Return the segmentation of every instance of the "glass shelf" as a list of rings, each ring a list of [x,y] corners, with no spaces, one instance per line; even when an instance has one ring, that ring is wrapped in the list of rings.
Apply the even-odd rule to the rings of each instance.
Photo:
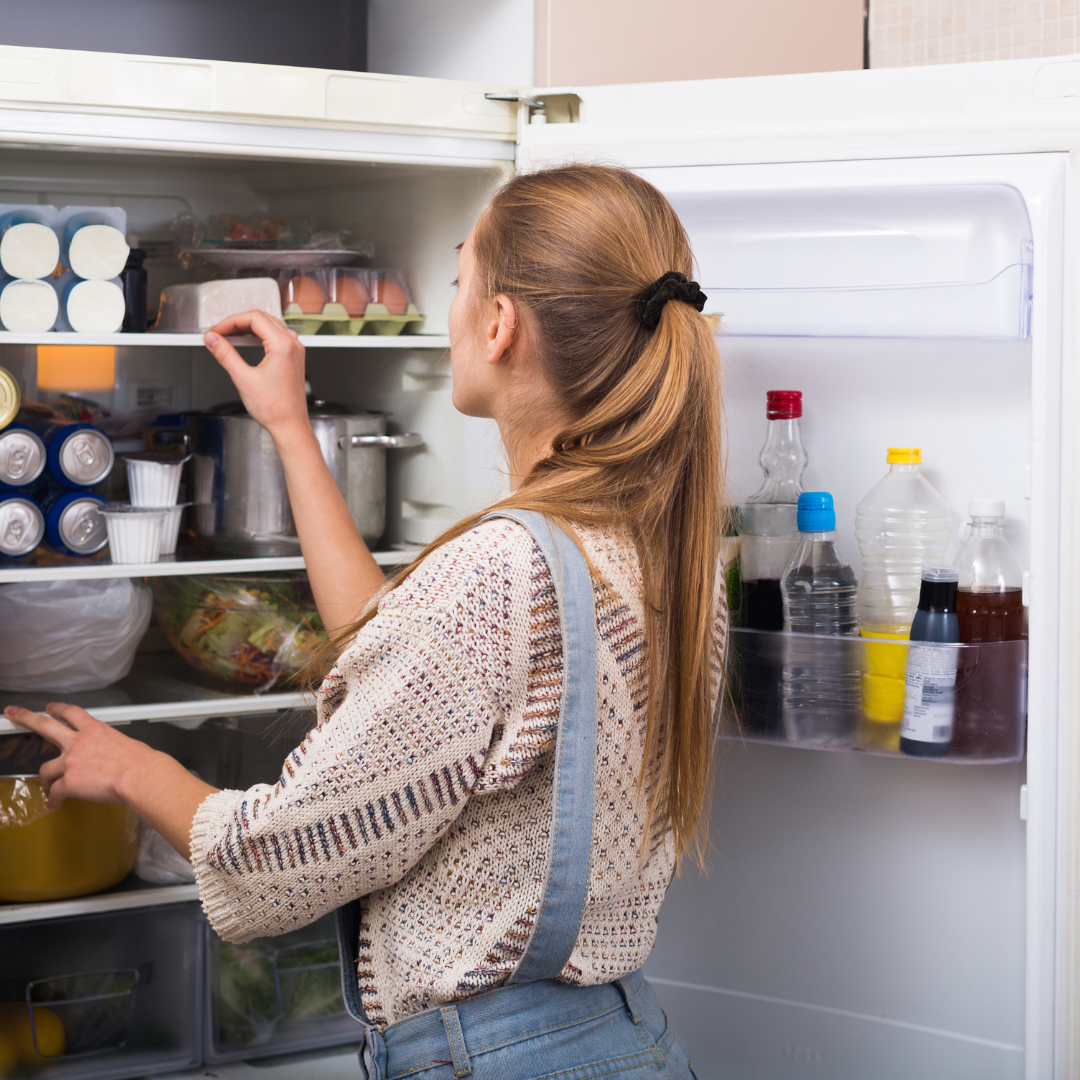
[[[898,747],[905,692],[904,679],[910,644],[853,637],[830,637],[732,628],[729,639],[723,737],[806,748],[908,757]],[[984,764],[1020,761],[1024,753],[1026,720],[1027,641],[1021,640],[981,644],[932,646],[948,652],[956,670],[953,735],[944,754],[927,760]]]
[[[39,921],[73,916],[150,907],[189,901],[198,900],[198,888],[194,883],[162,886],[147,883],[130,874],[118,884],[106,891],[85,896],[44,902],[0,904],[0,925]]]
[[[19,333],[0,330],[0,345],[103,345],[149,347],[203,347],[203,336],[199,333],[133,333],[89,334],[48,332],[40,333]],[[307,348],[412,349],[449,349],[448,335],[424,334],[405,334],[394,336],[321,334],[317,335],[301,335],[299,340]],[[260,345],[259,339],[253,336],[237,336],[228,339],[238,347],[256,347]]]

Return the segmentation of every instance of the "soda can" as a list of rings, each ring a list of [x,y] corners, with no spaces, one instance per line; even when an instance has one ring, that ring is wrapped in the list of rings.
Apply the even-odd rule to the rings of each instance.
[[[21,397],[18,383],[9,371],[0,366],[0,428],[4,428],[12,422],[19,410],[21,402]]]
[[[16,558],[29,554],[41,543],[45,533],[45,520],[42,510],[34,500],[22,493],[0,493],[0,557]]]
[[[46,533],[50,544],[61,553],[78,557],[90,556],[103,549],[107,543],[106,520],[98,510],[106,505],[105,500],[89,492],[81,491],[70,491],[53,497],[45,506]]]
[[[0,485],[12,488],[22,488],[30,486],[40,477],[46,467],[46,450],[41,438],[30,428],[22,424],[13,424],[0,432]]]
[[[84,423],[69,423],[48,426],[43,433],[47,454],[47,463],[50,474],[63,487],[71,489],[89,488],[101,483],[109,474],[114,464],[114,452],[111,442],[105,433],[92,425]]]

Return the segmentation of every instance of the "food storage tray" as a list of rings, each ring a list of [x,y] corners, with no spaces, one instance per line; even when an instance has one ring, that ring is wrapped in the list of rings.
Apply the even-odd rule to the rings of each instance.
[[[347,1014],[341,992],[341,972],[334,917],[332,913],[301,929],[273,938],[259,938],[240,945],[225,942],[207,926],[205,1058],[207,1063],[252,1059],[362,1042],[362,1027]]]
[[[0,1076],[32,1076],[37,1080],[120,1080],[195,1067],[201,1062],[203,1012],[199,1000],[204,981],[205,922],[198,902],[148,909],[18,924],[0,928]]]

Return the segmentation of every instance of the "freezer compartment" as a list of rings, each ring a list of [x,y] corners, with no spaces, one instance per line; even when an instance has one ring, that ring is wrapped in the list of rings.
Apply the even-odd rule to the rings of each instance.
[[[918,643],[772,632],[736,628],[731,630],[724,718],[726,737],[822,749],[901,756],[900,731],[905,709],[916,691],[910,654]],[[951,710],[952,730],[931,760],[991,764],[1022,760],[1026,733],[1027,640],[979,644],[931,646],[946,656],[945,667],[955,670]]]
[[[1030,336],[1033,248],[1031,224],[1022,195],[1006,184],[972,183],[792,190],[709,191],[710,169],[656,175],[693,239],[701,284],[709,299],[705,313],[720,313],[722,334],[739,335],[926,338],[1026,339]]]
[[[4,1077],[73,1078],[80,1080],[117,1080],[195,1066],[200,1060],[202,1019],[198,1003],[202,979],[204,920],[197,902],[144,910],[0,927],[0,1068]]]
[[[241,945],[225,942],[207,927],[207,987],[206,1062],[218,1062],[265,1057],[362,1041],[362,1029],[346,1012],[341,989],[341,971],[334,916],[328,915],[308,926],[278,937],[256,939]]]

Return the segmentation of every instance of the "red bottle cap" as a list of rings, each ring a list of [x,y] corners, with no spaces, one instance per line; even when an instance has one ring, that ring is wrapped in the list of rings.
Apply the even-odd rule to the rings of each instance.
[[[802,391],[772,390],[767,392],[767,419],[793,419],[802,417]]]

